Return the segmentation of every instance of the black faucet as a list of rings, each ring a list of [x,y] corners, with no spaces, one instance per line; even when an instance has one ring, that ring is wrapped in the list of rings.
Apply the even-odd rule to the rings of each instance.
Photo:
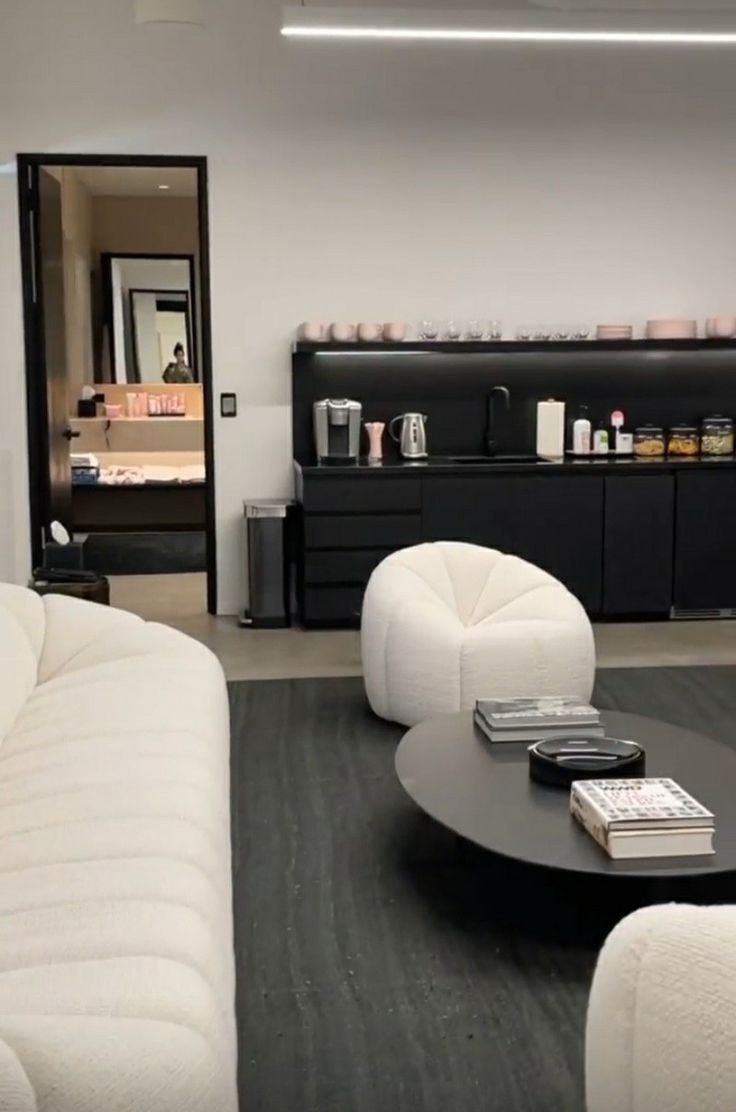
[[[496,399],[497,395],[502,395],[505,403],[505,411],[509,413],[511,401],[509,388],[500,384],[492,388],[487,398],[487,417],[485,441],[485,448],[487,456],[492,456],[496,455],[497,445],[495,432],[496,430]]]

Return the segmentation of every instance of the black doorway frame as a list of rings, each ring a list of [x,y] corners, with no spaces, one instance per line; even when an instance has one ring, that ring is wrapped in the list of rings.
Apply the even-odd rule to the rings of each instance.
[[[38,206],[38,174],[43,166],[51,167],[186,168],[195,170],[197,175],[199,251],[199,285],[201,304],[201,364],[198,377],[203,387],[205,466],[205,525],[207,541],[207,605],[209,613],[217,612],[217,579],[214,446],[214,394],[212,376],[212,345],[209,222],[208,172],[207,157],[191,156],[87,154],[48,153],[20,153],[17,157],[26,377],[26,410],[28,445],[29,489],[32,559],[34,567],[41,563],[43,544],[42,500],[44,470],[48,468],[49,450],[45,368],[36,350],[36,277],[40,272],[40,246],[35,240],[33,228]]]
[[[152,253],[101,252],[100,257],[104,318],[111,339],[110,346],[110,365],[113,383],[117,383],[116,372],[116,360],[114,340],[114,312],[112,282],[112,259],[160,260],[184,261],[188,262],[190,279],[190,312],[192,333],[189,337],[190,355],[194,356],[197,375],[196,381],[200,383],[197,318],[197,304],[198,306],[195,256],[190,254],[162,253]]]

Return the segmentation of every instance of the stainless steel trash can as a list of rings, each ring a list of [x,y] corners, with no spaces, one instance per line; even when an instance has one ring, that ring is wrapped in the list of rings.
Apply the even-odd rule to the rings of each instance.
[[[246,565],[247,601],[240,618],[240,625],[252,628],[282,628],[290,626],[290,595],[286,532],[288,510],[292,504],[289,500],[255,499],[244,502],[244,517],[243,521]]]

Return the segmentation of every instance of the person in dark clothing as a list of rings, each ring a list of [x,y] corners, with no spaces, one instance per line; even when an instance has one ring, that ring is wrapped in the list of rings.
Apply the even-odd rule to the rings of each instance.
[[[187,365],[186,361],[184,348],[181,343],[177,343],[174,348],[173,352],[175,361],[169,363],[163,373],[163,381],[168,384],[181,383],[192,383],[195,379],[191,368]]]

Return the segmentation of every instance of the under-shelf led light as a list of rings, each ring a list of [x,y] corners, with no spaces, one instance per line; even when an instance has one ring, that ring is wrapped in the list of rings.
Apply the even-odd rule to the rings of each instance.
[[[281,32],[285,37],[306,40],[364,40],[410,42],[559,43],[582,44],[736,46],[736,17],[713,13],[697,16],[687,13],[612,13],[548,10],[533,12],[441,12],[428,10],[311,8],[313,7],[285,8]]]

